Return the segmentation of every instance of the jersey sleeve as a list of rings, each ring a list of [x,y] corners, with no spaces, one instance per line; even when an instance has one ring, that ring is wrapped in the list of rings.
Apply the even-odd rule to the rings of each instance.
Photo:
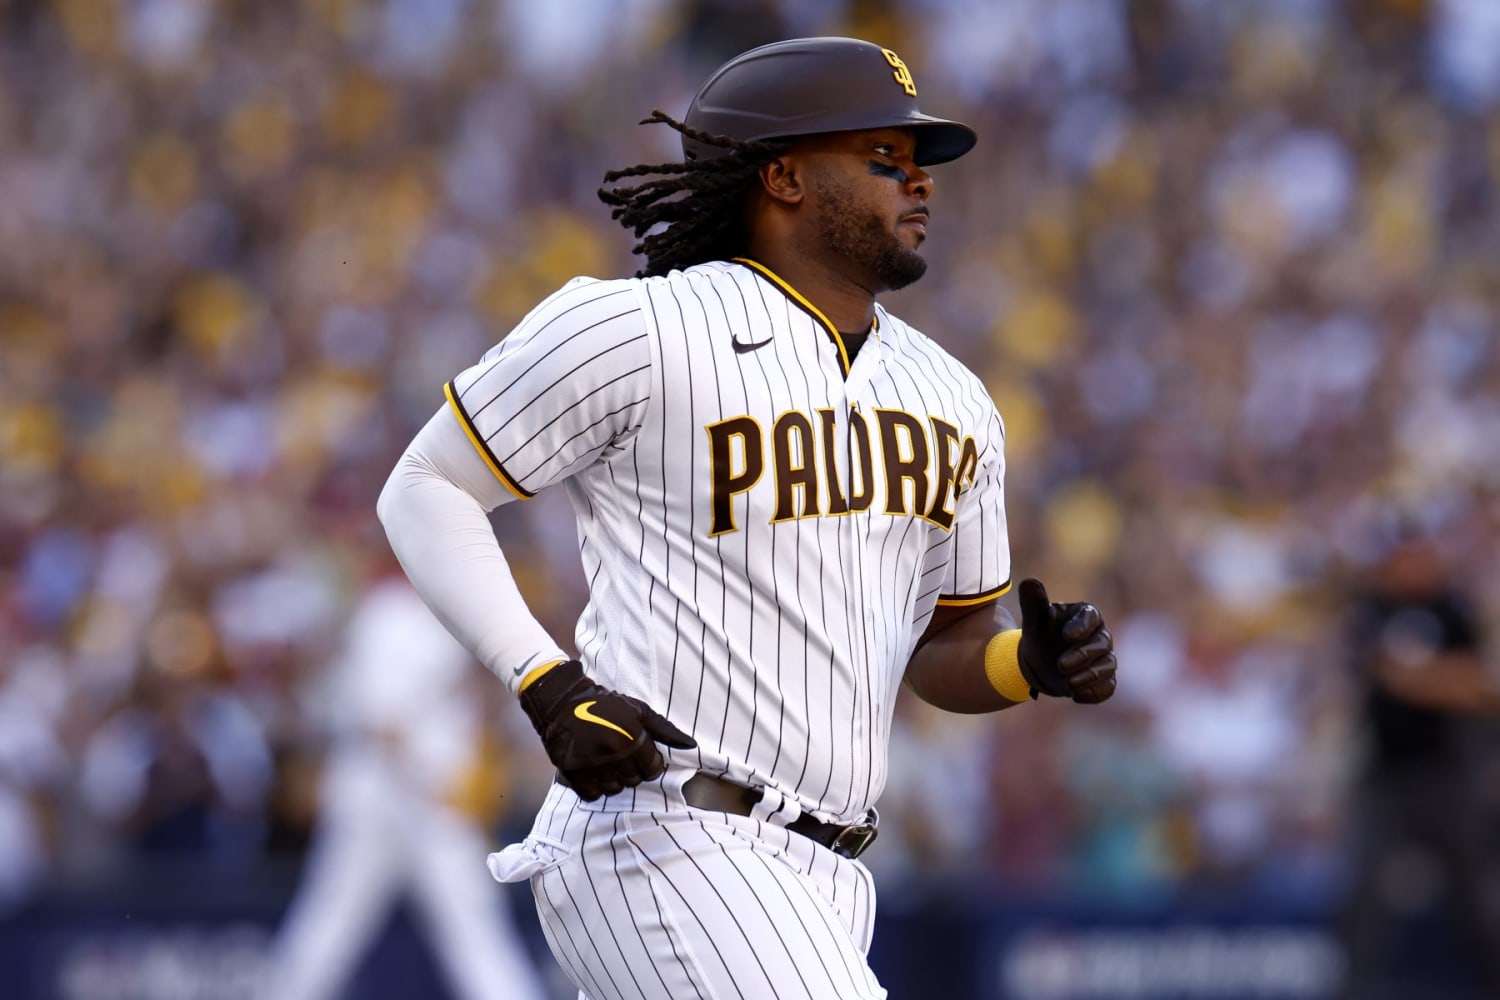
[[[1004,429],[998,413],[992,409],[984,448],[980,451],[971,480],[962,469],[959,476],[960,494],[957,501],[947,575],[936,602],[942,606],[962,606],[986,603],[1004,595],[1011,586],[1011,559],[1004,502]]]
[[[489,468],[511,493],[522,500],[592,464],[611,449],[622,448],[642,423],[650,397],[652,355],[639,297],[633,282],[576,278],[544,301],[476,365],[459,374],[444,388],[449,406]]]

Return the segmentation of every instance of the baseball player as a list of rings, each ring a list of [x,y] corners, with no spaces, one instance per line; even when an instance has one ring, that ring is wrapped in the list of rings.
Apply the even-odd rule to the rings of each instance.
[[[858,857],[876,835],[892,709],[900,684],[939,708],[968,713],[996,711],[1043,695],[1096,704],[1115,691],[1112,639],[1094,605],[1052,602],[1038,580],[1021,582],[1019,628],[996,601],[1010,587],[1001,420],[980,381],[937,345],[874,301],[922,276],[934,166],[965,154],[976,142],[971,128],[918,111],[915,78],[896,52],[857,39],[815,38],[775,43],[734,57],[703,84],[682,121],[653,114],[681,134],[684,160],[607,173],[601,197],[636,237],[646,267],[631,280],[574,279],[539,304],[495,349],[446,385],[447,402],[413,441],[384,488],[377,509],[408,575],[447,627],[517,693],[558,772],[527,839],[489,857],[499,881],[529,879],[550,948],[584,998],[884,998],[867,961],[876,896]],[[525,609],[485,512],[560,483],[575,511],[590,596],[568,654]]]
[[[485,841],[481,821],[461,807],[457,794],[482,736],[479,706],[468,692],[472,660],[433,617],[399,572],[382,567],[354,610],[331,674],[327,700],[335,723],[335,740],[323,774],[317,835],[305,865],[301,884],[281,926],[259,995],[267,1000],[329,1000],[343,995],[402,895],[410,895],[423,932],[446,976],[452,996],[465,1000],[542,1000],[547,994],[504,902],[475,884],[470,867]]]

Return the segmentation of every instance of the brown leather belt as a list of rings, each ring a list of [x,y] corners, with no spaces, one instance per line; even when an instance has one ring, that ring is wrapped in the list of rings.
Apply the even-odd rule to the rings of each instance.
[[[761,799],[761,791],[723,780],[716,776],[701,772],[686,780],[682,788],[685,801],[696,808],[750,817],[753,808]],[[807,814],[786,825],[786,829],[813,840],[840,855],[854,860],[865,851],[877,836],[878,813],[871,809],[869,822],[844,825],[822,822]]]

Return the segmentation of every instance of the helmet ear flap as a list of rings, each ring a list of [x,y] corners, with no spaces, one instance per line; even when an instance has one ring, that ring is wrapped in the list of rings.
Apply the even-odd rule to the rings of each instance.
[[[917,85],[907,65],[895,52],[862,40],[840,37],[816,37],[777,42],[735,56],[712,74],[695,95],[683,120],[691,130],[740,142],[753,142],[820,133],[906,126],[917,130],[917,163],[924,166],[950,161],[969,151],[977,141],[973,129],[960,123],[924,114],[916,106]],[[689,161],[707,160],[730,153],[733,146],[705,141],[683,131],[683,156]]]

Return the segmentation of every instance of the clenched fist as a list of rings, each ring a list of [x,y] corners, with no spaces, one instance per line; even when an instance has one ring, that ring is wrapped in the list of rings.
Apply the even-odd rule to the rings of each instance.
[[[1017,654],[1023,675],[1034,691],[1054,697],[1067,697],[1078,703],[1095,704],[1107,700],[1115,692],[1117,663],[1111,635],[1098,608],[1089,603],[1050,603],[1044,586],[1038,579],[1026,579],[1021,582],[1018,595],[1022,619],[1022,633]]]

